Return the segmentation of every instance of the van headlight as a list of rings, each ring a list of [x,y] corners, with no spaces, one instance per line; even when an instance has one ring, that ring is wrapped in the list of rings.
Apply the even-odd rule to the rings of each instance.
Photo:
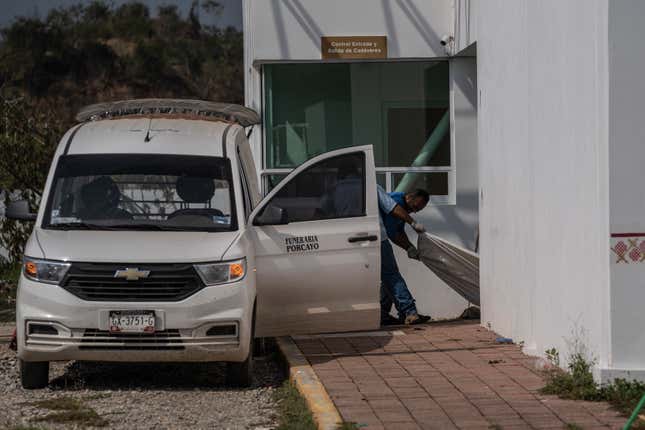
[[[70,263],[44,260],[25,257],[23,264],[23,274],[29,279],[39,282],[54,284],[60,284],[71,265]]]
[[[234,282],[244,278],[246,271],[246,260],[243,259],[221,263],[216,263],[193,265],[205,285],[209,286]]]

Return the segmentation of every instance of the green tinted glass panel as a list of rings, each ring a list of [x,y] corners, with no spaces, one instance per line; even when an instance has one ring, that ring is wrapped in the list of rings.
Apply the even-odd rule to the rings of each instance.
[[[286,178],[287,174],[272,174],[266,176],[266,187],[267,187],[266,191],[267,193],[273,189],[276,186],[285,178]]]
[[[409,192],[418,189],[425,189],[430,195],[439,196],[447,196],[449,193],[448,181],[449,183],[448,172],[432,172],[428,173],[424,172],[409,172],[407,173],[396,173],[392,175],[392,183],[393,191],[404,192]]]
[[[293,168],[316,155],[339,148],[370,144],[374,146],[376,166],[406,167],[411,166],[451,166],[450,153],[448,62],[432,62],[301,64],[276,64],[264,66],[265,88],[266,168]]]

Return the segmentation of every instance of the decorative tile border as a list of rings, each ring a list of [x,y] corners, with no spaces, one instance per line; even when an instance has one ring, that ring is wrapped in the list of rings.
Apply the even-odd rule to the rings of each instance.
[[[611,250],[616,259],[615,264],[623,263],[628,264],[641,263],[645,261],[645,233],[611,233],[612,242]]]

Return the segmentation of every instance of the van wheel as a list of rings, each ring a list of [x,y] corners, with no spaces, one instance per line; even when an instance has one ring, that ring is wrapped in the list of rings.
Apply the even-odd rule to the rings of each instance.
[[[255,337],[254,335],[255,331],[256,307],[254,302],[251,332],[251,337],[249,341],[249,352],[247,358],[242,362],[228,362],[227,365],[226,381],[228,385],[239,387],[248,387],[252,384],[253,378],[253,361],[255,341]]]
[[[253,376],[253,342],[251,342],[249,354],[244,362],[231,362],[227,363],[227,367],[226,380],[228,385],[239,387],[248,387],[252,384]]]
[[[48,385],[49,367],[49,362],[27,362],[19,359],[19,365],[21,384],[24,389],[37,389],[44,388]]]

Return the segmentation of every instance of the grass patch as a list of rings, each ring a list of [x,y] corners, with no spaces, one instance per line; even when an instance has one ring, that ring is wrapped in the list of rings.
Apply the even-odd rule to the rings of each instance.
[[[99,394],[95,394],[84,397],[83,400],[88,401],[92,401],[97,400],[106,399],[111,397],[111,394],[107,393],[97,393]]]
[[[278,405],[279,419],[277,430],[317,430],[316,424],[304,398],[297,389],[289,380],[286,380],[280,388],[276,391],[274,399]],[[344,422],[338,425],[337,430],[358,430],[362,427],[352,422]]]
[[[337,430],[360,430],[361,428],[362,427],[353,422],[344,422],[337,427]]]
[[[92,409],[86,408],[87,409],[75,410],[67,410],[49,414],[42,417],[35,418],[33,421],[38,422],[48,422],[60,424],[70,424],[82,426],[102,427],[108,424],[106,420],[99,416],[97,412]]]
[[[46,430],[45,428],[41,427],[32,426],[26,425],[28,426],[22,425],[17,425],[19,426],[10,427],[10,430]]]
[[[71,397],[61,397],[59,398],[42,400],[33,402],[26,403],[29,405],[40,409],[55,410],[76,410],[83,409],[84,405],[78,400]]]
[[[289,380],[286,380],[276,393],[275,398],[278,405],[279,415],[279,421],[278,430],[316,430],[316,425],[304,399],[296,388],[291,384]]]
[[[568,365],[568,372],[559,368],[559,356],[555,349],[546,351],[547,359],[552,363],[553,367],[545,371],[547,384],[539,391],[544,394],[552,394],[564,399],[595,401],[603,401],[607,402],[624,415],[629,416],[635,408],[641,398],[645,393],[645,383],[637,381],[628,381],[624,379],[616,379],[610,383],[601,385],[595,382],[591,371],[594,363],[586,360],[582,354],[578,353],[573,355]],[[645,428],[645,421],[639,420],[634,423],[633,428]],[[573,429],[580,427],[566,427]],[[567,426],[575,426],[574,423]]]
[[[27,404],[45,410],[56,411],[46,415],[32,419],[35,422],[46,422],[75,425],[83,427],[89,426],[96,427],[102,427],[107,425],[108,421],[101,417],[96,411],[79,400],[71,397],[59,397],[59,398],[36,401]]]

